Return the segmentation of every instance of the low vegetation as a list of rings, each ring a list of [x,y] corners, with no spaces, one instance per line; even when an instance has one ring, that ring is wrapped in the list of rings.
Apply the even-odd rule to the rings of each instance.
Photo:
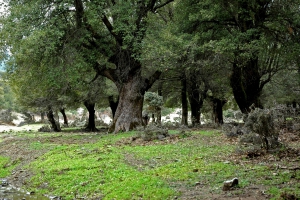
[[[237,150],[238,138],[228,138],[218,130],[195,130],[181,137],[182,133],[176,130],[169,131],[169,137],[149,141],[136,138],[139,134],[135,132],[122,133],[117,135],[100,133],[86,133],[76,132],[72,129],[59,134],[55,133],[48,134],[44,133],[30,132],[9,133],[9,137],[1,133],[3,139],[2,144],[18,144],[17,146],[5,152],[5,145],[0,150],[6,157],[0,157],[0,166],[1,170],[0,177],[6,177],[12,172],[9,178],[15,180],[22,176],[28,177],[22,181],[22,185],[27,191],[70,199],[178,199],[204,198],[227,198],[249,196],[254,196],[263,199],[285,199],[285,196],[300,197],[300,190],[299,151],[289,148],[283,148],[274,153],[262,153],[254,157],[249,157],[244,151],[241,155]],[[239,178],[239,185],[228,191],[222,191],[223,182],[235,177]],[[22,150],[31,153],[33,158],[23,159],[15,155]]]

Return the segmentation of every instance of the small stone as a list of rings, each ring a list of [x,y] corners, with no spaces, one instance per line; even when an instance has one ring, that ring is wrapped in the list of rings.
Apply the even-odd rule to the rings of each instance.
[[[231,189],[233,187],[237,185],[238,185],[238,178],[233,178],[235,179],[229,180],[224,182],[223,187],[223,191],[227,191]]]
[[[196,182],[195,185],[196,186],[198,186],[202,184],[200,182]]]
[[[8,186],[9,184],[7,180],[6,179],[2,179],[1,182],[1,186],[4,187]]]

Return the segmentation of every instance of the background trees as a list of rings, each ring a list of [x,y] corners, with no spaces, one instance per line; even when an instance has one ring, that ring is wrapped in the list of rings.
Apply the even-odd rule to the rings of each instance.
[[[300,1],[240,0],[229,1],[162,0],[134,1],[123,1],[101,0],[96,2],[83,0],[65,1],[31,1],[8,0],[9,12],[1,17],[1,59],[6,59],[7,69],[11,84],[17,93],[20,101],[23,105],[57,109],[84,103],[93,114],[95,103],[109,100],[114,116],[111,132],[126,131],[142,124],[142,111],[145,92],[162,76],[159,83],[152,91],[159,92],[164,98],[166,104],[182,106],[182,123],[187,124],[187,110],[191,110],[192,125],[200,124],[201,111],[205,100],[211,103],[216,122],[222,123],[222,105],[233,95],[241,111],[247,114],[252,103],[259,107],[265,105],[275,83],[283,82],[290,83],[288,87],[280,86],[280,92],[272,92],[272,98],[281,99],[283,90],[290,91],[284,93],[289,101],[297,99],[299,64],[299,9]],[[115,91],[107,92],[107,79],[114,83]],[[290,75],[285,77],[275,75],[282,71]],[[93,118],[87,128],[94,131]]]
[[[255,0],[251,1],[217,1],[213,0],[209,1],[192,1],[179,1],[178,9],[185,9],[181,14],[181,27],[184,32],[193,36],[195,41],[204,52],[209,52],[220,53],[227,58],[227,63],[231,63],[231,71],[230,84],[237,103],[242,112],[247,113],[251,105],[261,106],[259,98],[263,88],[271,79],[274,74],[285,67],[283,63],[288,64],[292,64],[290,58],[286,57],[289,45],[299,39],[294,35],[297,34],[299,23],[297,13],[299,10],[299,2],[294,0],[292,4],[290,1],[259,1]]]
[[[0,72],[0,109],[4,109],[17,110],[18,108],[16,104],[15,103],[15,96],[10,87],[5,77],[5,73],[4,72]]]
[[[116,111],[112,129],[116,132],[123,130],[128,130],[142,123],[142,118],[141,114],[143,102],[143,95],[160,75],[160,71],[154,71],[152,75],[142,76],[141,72],[143,66],[140,60],[142,43],[145,37],[148,25],[147,18],[150,13],[155,15],[158,10],[172,2],[174,0],[158,1],[160,0],[138,1],[99,1],[95,2],[80,0],[60,2],[54,1],[28,1],[24,2],[16,0],[11,0],[9,3],[10,12],[5,22],[8,25],[3,29],[6,34],[6,43],[11,49],[12,54],[20,53],[21,50],[24,56],[29,52],[33,52],[33,58],[37,57],[43,60],[38,64],[50,68],[61,67],[65,70],[79,71],[87,66],[99,75],[105,76],[114,82],[118,89],[120,97],[118,107]],[[73,80],[77,79],[71,72]],[[29,46],[34,43],[36,46]],[[57,72],[53,72],[54,76]],[[74,73],[78,75],[81,73]]]

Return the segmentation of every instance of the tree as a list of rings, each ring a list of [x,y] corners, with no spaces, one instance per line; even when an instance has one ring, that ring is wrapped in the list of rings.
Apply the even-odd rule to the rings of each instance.
[[[60,57],[64,63],[68,61],[75,55],[80,64],[85,63],[99,75],[105,76],[115,83],[119,92],[119,103],[115,115],[111,129],[117,132],[123,130],[127,131],[142,123],[142,109],[144,93],[149,89],[161,73],[157,69],[151,76],[143,77],[141,73],[143,66],[140,60],[143,41],[145,37],[148,25],[147,17],[150,15],[156,15],[157,11],[172,2],[174,0],[122,1],[105,0],[95,1],[74,0],[73,2],[47,1],[39,1],[33,0],[24,2],[19,0],[10,0],[9,5],[10,10],[6,22],[6,32],[12,51],[13,57],[15,51],[22,47],[22,41],[28,37],[37,38],[45,37],[37,43],[37,52],[40,52],[39,48],[46,49],[44,56],[51,57]],[[16,41],[20,41],[19,45]]]
[[[297,41],[299,18],[297,14],[300,2],[262,0],[238,0],[230,1],[226,0],[218,1],[217,0],[203,1],[188,0],[179,2],[177,9],[185,11],[179,13],[181,19],[179,23],[181,23],[180,28],[186,33],[194,37],[192,41],[198,44],[200,50],[205,52],[210,51],[224,55],[232,65],[230,82],[235,99],[238,105],[243,113],[248,113],[251,105],[261,106],[259,99],[263,88],[282,67],[282,62],[290,62],[287,55],[287,49],[294,46],[292,41]]]
[[[16,105],[15,104],[15,97],[12,91],[11,90],[10,85],[9,87],[8,82],[5,77],[5,73],[0,72],[0,109],[11,109],[9,110],[17,109]]]
[[[144,98],[145,104],[148,106],[146,107],[147,113],[152,113],[152,115],[156,114],[160,111],[162,106],[163,106],[163,97],[158,95],[157,93],[153,92],[146,92]],[[154,119],[154,116],[153,118],[154,121],[156,119]],[[147,125],[147,124],[148,123],[144,124]]]
[[[296,67],[292,68],[286,70],[279,74],[275,75],[272,81],[268,84],[267,84],[262,93],[262,97],[261,97],[265,107],[270,107],[274,106],[274,103],[277,103],[287,105],[291,105],[295,107],[300,104],[299,96],[300,92],[300,75]]]

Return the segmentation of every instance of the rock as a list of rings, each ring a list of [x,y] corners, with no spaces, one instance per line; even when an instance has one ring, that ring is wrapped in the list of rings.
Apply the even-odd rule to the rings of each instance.
[[[51,129],[49,125],[45,125],[43,126],[37,130],[40,132],[51,132]]]
[[[1,182],[1,186],[3,187],[7,187],[9,184],[7,179],[2,179]]]
[[[157,136],[158,141],[159,140],[163,140],[167,137],[165,135],[159,134]]]
[[[231,180],[225,181],[223,185],[223,191],[227,191],[231,189],[233,187],[238,185],[238,178],[234,178]]]

